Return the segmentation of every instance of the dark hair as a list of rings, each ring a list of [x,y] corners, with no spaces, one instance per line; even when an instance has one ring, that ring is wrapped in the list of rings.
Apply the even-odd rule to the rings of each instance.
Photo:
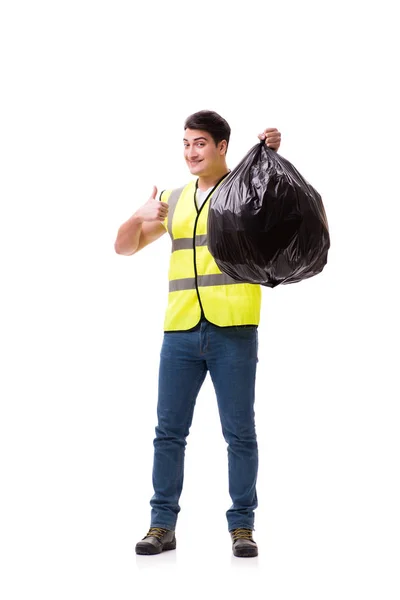
[[[188,129],[202,130],[208,132],[212,137],[216,145],[223,140],[226,140],[228,146],[229,142],[231,130],[229,125],[226,120],[222,118],[219,114],[213,111],[206,110],[202,110],[191,115],[187,118],[184,125],[184,129],[190,128]]]

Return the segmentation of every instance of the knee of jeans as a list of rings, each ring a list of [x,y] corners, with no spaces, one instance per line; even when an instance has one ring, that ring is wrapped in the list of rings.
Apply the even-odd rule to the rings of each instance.
[[[158,424],[155,429],[156,434],[155,443],[158,441],[163,441],[180,442],[186,444],[186,438],[189,432],[187,428],[183,427],[182,428],[176,427],[172,427],[165,424]]]
[[[255,427],[240,427],[232,431],[231,429],[223,428],[223,435],[225,440],[229,445],[230,447],[247,445],[246,446],[257,446],[257,438],[256,434]]]

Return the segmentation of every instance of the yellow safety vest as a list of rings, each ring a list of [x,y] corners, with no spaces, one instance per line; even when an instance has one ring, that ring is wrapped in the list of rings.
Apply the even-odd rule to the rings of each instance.
[[[261,303],[261,285],[238,282],[220,270],[208,249],[207,242],[207,227],[210,196],[217,186],[215,186],[199,210],[197,206],[196,199],[197,181],[192,181],[183,188],[161,192],[160,200],[169,204],[168,218],[163,222],[172,239],[172,247],[169,271],[169,296],[164,325],[164,331],[185,331],[194,328],[203,316],[211,323],[221,327],[259,324]]]

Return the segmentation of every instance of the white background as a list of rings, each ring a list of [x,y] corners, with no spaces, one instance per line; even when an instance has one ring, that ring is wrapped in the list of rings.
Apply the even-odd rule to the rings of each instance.
[[[254,2],[195,2],[25,1],[2,1],[0,17],[1,95],[1,440],[1,596],[6,600],[26,598],[97,599],[222,597],[240,594],[272,599],[398,599],[400,552],[399,431],[398,158],[399,135],[394,2]],[[166,236],[133,258],[115,255],[113,245],[118,227],[148,198],[155,183],[160,190],[184,184],[189,178],[182,156],[183,121],[190,113],[207,108],[221,113],[233,128],[227,163],[232,168],[256,141],[261,129],[277,126],[282,133],[281,152],[323,196],[331,232],[331,247],[327,266],[319,276],[298,284],[263,290],[256,409],[260,462],[255,538],[260,546],[258,559],[233,559],[225,516],[228,506],[226,451],[209,378],[200,392],[187,448],[185,482],[177,531],[178,549],[156,557],[135,557],[134,546],[148,529],[159,354],[166,303],[170,242]]]

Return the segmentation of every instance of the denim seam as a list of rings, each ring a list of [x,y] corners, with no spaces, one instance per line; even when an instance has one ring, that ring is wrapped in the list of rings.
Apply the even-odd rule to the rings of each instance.
[[[229,525],[229,532],[231,532],[235,529],[251,529],[253,532],[255,529],[253,524],[253,526],[245,525],[239,525],[231,528]]]
[[[151,523],[150,528],[159,528],[166,529],[170,531],[175,531],[175,525],[177,524],[175,524],[172,529],[170,525],[168,525],[168,526],[164,524],[152,524]]]
[[[190,425],[193,417],[196,401],[201,388],[201,386],[204,381],[207,374],[207,366],[205,366],[206,371],[204,375],[204,371],[198,376],[197,380],[194,380],[195,386],[192,388],[193,392],[197,389],[198,390],[196,396],[194,396],[194,393],[191,394],[193,397],[192,403],[189,412],[189,416],[185,423],[185,431],[189,431]]]

